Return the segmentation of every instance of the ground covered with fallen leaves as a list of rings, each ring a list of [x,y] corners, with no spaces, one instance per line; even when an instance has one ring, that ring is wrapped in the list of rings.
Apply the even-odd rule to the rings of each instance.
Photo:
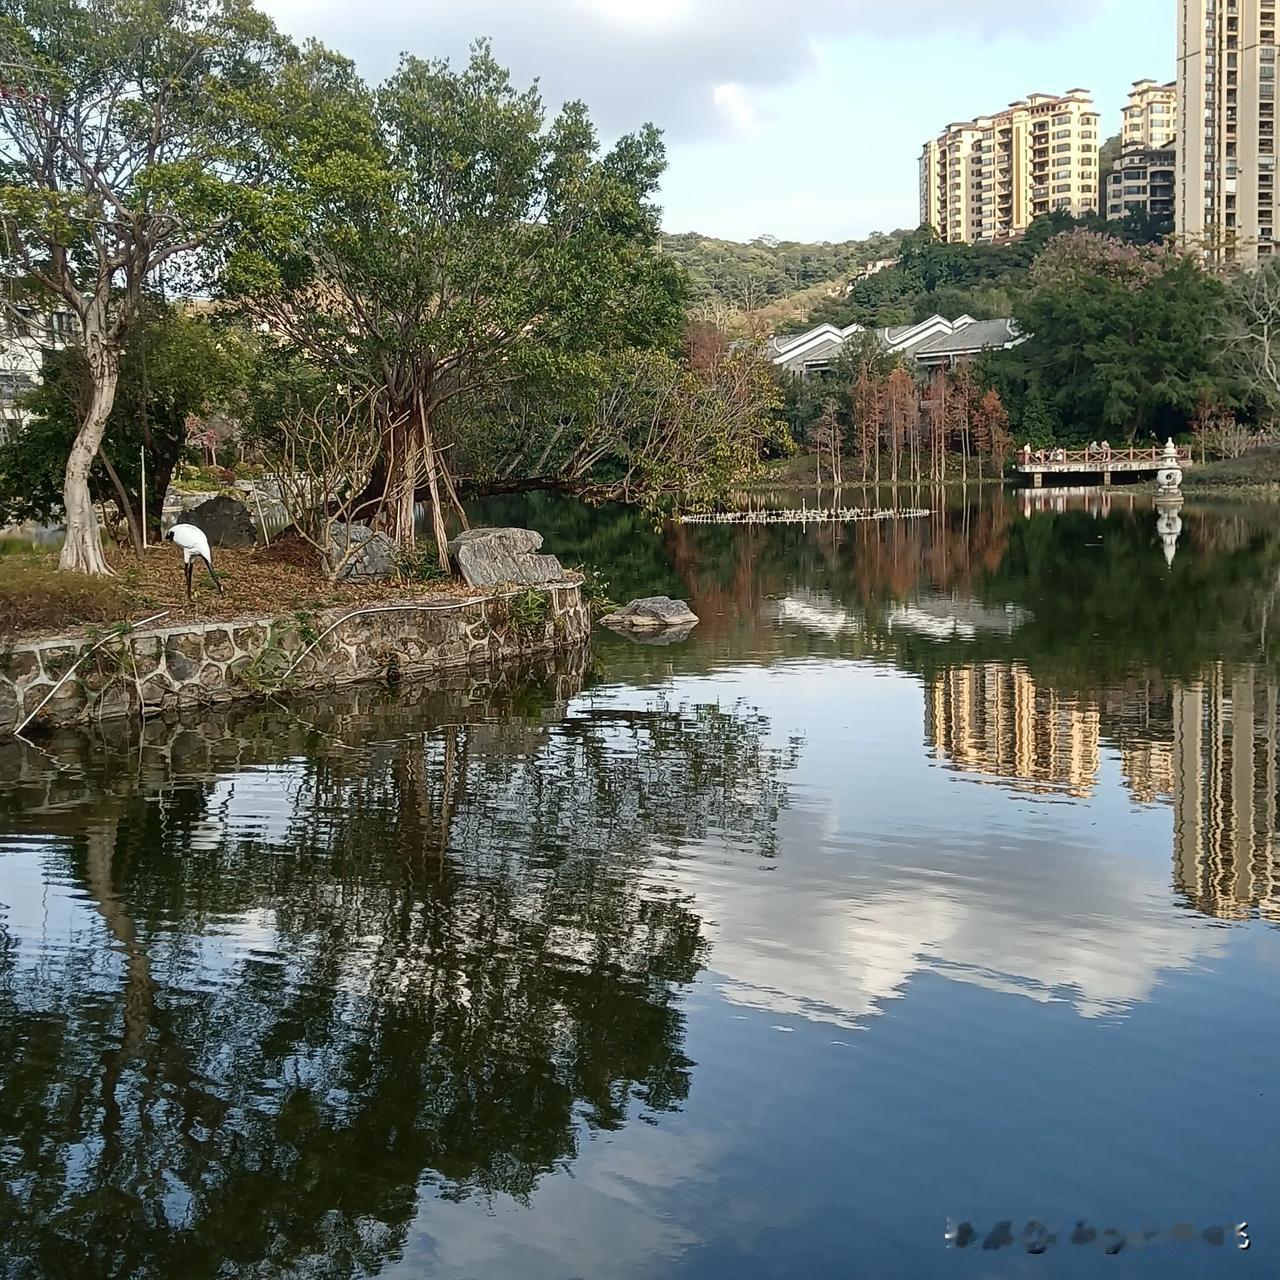
[[[196,564],[193,601],[186,600],[181,553],[169,544],[149,548],[141,559],[128,550],[111,550],[107,555],[117,575],[108,580],[59,572],[55,553],[27,551],[0,555],[0,640],[75,633],[85,628],[139,622],[161,612],[167,614],[153,625],[168,626],[342,607],[356,608],[393,600],[474,596],[476,592],[457,579],[346,584],[331,583],[306,544],[284,540],[260,550],[215,550],[214,561],[225,592],[220,596],[202,565]]]

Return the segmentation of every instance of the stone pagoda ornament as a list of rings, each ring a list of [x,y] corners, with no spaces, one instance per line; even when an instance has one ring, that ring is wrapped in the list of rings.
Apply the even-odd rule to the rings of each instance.
[[[1161,497],[1179,495],[1183,477],[1183,473],[1180,466],[1176,447],[1170,438],[1166,445],[1156,479],[1157,487],[1157,495]]]

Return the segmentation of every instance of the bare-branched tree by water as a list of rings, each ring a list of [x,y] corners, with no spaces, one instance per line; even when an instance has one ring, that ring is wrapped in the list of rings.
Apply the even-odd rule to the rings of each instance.
[[[356,526],[372,504],[362,496],[384,449],[375,395],[367,392],[354,398],[335,394],[312,405],[299,404],[283,412],[263,452],[277,479],[281,501],[289,516],[292,532],[312,547],[320,560],[328,564],[331,578],[337,579],[363,544],[356,538]]]
[[[697,342],[682,361],[660,351],[631,349],[596,363],[567,395],[563,387],[523,384],[505,389],[458,429],[462,453],[474,466],[488,463],[492,470],[480,476],[490,489],[534,487],[582,491],[647,505],[677,492],[689,505],[707,505],[722,498],[737,483],[751,478],[769,452],[785,452],[791,445],[780,416],[781,396],[767,361],[754,348],[709,340]]]

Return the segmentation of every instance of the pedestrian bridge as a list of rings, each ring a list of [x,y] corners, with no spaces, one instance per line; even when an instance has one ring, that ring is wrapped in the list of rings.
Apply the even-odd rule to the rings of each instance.
[[[1111,484],[1114,476],[1122,474],[1153,475],[1171,465],[1185,470],[1193,464],[1191,449],[1157,445],[1149,447],[1074,450],[1052,449],[1032,452],[1024,449],[1015,455],[1015,470],[1021,474],[1031,477],[1034,488],[1042,487],[1046,475],[1097,476],[1101,484]]]

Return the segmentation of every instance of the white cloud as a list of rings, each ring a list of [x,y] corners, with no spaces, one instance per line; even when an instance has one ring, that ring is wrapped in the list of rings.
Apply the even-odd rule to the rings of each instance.
[[[725,120],[739,133],[749,133],[757,126],[757,112],[744,86],[733,83],[725,83],[715,87],[712,95],[715,106]]]
[[[744,92],[789,85],[820,67],[822,42],[834,40],[919,40],[950,33],[983,38],[1009,32],[1045,32],[1049,26],[1086,21],[1106,0],[1081,0],[1073,6],[1010,5],[1007,0],[973,0],[962,6],[946,0],[810,0],[803,9],[781,13],[775,0],[470,0],[422,0],[410,6],[399,0],[369,0],[355,7],[342,0],[262,0],[263,7],[296,37],[315,36],[356,58],[365,74],[376,79],[392,69],[402,49],[424,56],[462,57],[476,36],[492,36],[497,57],[510,67],[519,83],[540,77],[548,102],[585,99],[606,134],[619,132],[651,119],[660,122],[674,141],[741,127],[737,118],[727,116],[715,94],[719,86],[739,86]]]
[[[587,11],[625,28],[647,28],[669,31],[686,23],[696,16],[697,8],[696,0],[579,0]]]

